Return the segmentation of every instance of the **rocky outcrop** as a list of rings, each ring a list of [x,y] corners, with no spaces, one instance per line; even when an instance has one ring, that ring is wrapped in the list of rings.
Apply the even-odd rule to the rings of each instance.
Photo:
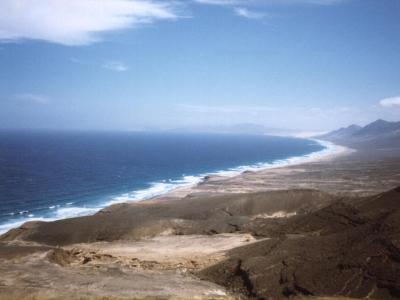
[[[251,298],[264,299],[279,299],[294,296],[345,296],[359,298],[369,297],[375,299],[400,299],[400,188],[374,197],[359,199],[343,199],[319,210],[305,215],[293,217],[273,229],[280,232],[279,237],[261,241],[251,245],[232,250],[228,259],[199,273],[201,278],[213,281]],[[241,273],[236,272],[239,261]],[[242,280],[242,274],[246,274],[246,280]],[[268,230],[262,232],[265,236]]]
[[[387,192],[368,197],[340,197],[313,190],[295,190],[264,192],[248,194],[204,195],[190,195],[181,200],[143,202],[134,204],[120,204],[104,210],[93,216],[58,221],[47,223],[40,222],[27,224],[2,236],[3,242],[16,243],[38,243],[43,247],[62,245],[66,249],[66,245],[107,241],[116,243],[126,241],[130,242],[159,235],[214,235],[220,233],[249,233],[259,240],[228,251],[222,258],[200,267],[185,265],[184,269],[190,269],[200,278],[222,286],[234,293],[255,299],[283,299],[294,296],[336,296],[379,299],[400,299],[400,187]],[[64,250],[54,247],[47,256],[50,261],[62,267],[76,265],[80,267],[107,266],[112,265],[147,270],[159,270],[158,265],[146,260],[127,261],[115,256],[90,250],[86,251]],[[178,269],[174,264],[167,270]]]
[[[61,220],[47,223],[43,222],[28,223],[1,236],[0,240],[6,241],[17,240],[31,241],[49,245],[63,245],[103,241],[126,240],[136,240],[155,236],[168,232],[172,234],[205,234],[232,233],[241,231],[252,232],[253,225],[256,216],[261,214],[272,215],[277,212],[304,214],[330,204],[336,197],[325,193],[313,190],[290,190],[284,191],[263,192],[250,194],[240,194],[188,196],[180,200],[174,201],[143,202],[127,204],[120,204],[109,207],[92,216]],[[271,223],[275,223],[275,219],[270,219]]]

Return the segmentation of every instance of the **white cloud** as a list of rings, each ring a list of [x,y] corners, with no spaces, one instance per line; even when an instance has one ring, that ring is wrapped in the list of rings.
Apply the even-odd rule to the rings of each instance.
[[[195,0],[193,1],[201,4],[218,5],[234,5],[243,3],[245,1],[235,0],[237,1],[233,0]]]
[[[185,3],[193,3],[213,5],[236,6],[257,6],[269,4],[296,4],[329,5],[350,0],[193,0],[189,1],[163,0],[0,0],[0,42],[7,42],[29,40],[39,40],[71,46],[89,44],[100,40],[103,33],[130,28],[134,28],[140,25],[165,20],[172,20],[178,18],[177,10]],[[237,8],[236,13],[241,16],[251,18],[260,18],[262,14],[243,8]]]
[[[267,14],[254,10],[257,8],[261,8],[265,9],[269,5],[330,5],[337,4],[341,2],[349,1],[351,0],[191,0],[194,2],[199,4],[212,5],[222,6],[229,7],[233,7],[234,13],[237,16],[246,18],[251,19],[261,19],[266,18]]]
[[[18,100],[21,100],[30,102],[38,104],[45,104],[49,103],[49,99],[45,96],[36,94],[26,93],[22,93],[24,94],[18,94],[14,95],[14,98]]]
[[[394,97],[383,99],[379,101],[379,104],[381,107],[390,108],[396,107],[400,108],[400,96],[398,97]]]
[[[176,6],[173,2],[167,1],[158,2],[151,0],[36,0],[0,0],[0,41],[41,40],[66,45],[83,45],[92,43],[100,39],[100,33],[131,28],[136,26],[161,20],[177,19]]]
[[[234,9],[235,14],[238,16],[250,19],[261,19],[265,17],[266,16],[265,14],[249,10],[250,9],[239,7],[238,7]]]
[[[202,4],[217,5],[256,5],[279,4],[285,4],[283,5],[292,4],[299,4],[322,5],[331,5],[350,0],[193,0],[194,2]]]
[[[129,70],[129,67],[124,63],[120,61],[107,61],[101,66],[104,68],[113,71],[119,72],[123,72]]]

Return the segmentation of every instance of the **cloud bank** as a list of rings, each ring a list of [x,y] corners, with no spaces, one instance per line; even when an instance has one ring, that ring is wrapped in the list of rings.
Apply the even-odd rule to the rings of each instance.
[[[379,103],[380,106],[386,108],[391,108],[395,107],[400,108],[400,96],[398,97],[393,97],[380,100]]]
[[[350,0],[195,0],[187,1],[165,0],[0,0],[0,42],[16,42],[26,40],[38,40],[70,46],[85,45],[101,40],[102,33],[132,28],[145,24],[161,21],[177,19],[179,17],[177,12],[180,7],[188,7],[192,4],[196,3],[200,5],[215,5],[233,7],[237,16],[253,19],[260,19],[266,15],[255,10],[267,4],[281,5],[294,4],[329,5]]]
[[[55,43],[71,46],[90,44],[99,40],[101,33],[135,27],[144,24],[158,21],[176,19],[176,5],[168,1],[157,2],[149,0],[38,0],[0,0],[0,41],[40,40]]]

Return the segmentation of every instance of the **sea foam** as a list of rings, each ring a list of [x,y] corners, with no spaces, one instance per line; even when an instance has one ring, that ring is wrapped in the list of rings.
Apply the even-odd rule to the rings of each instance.
[[[348,148],[336,145],[325,141],[313,140],[323,146],[323,150],[317,151],[306,155],[290,157],[286,159],[276,160],[272,162],[264,163],[258,163],[250,165],[245,165],[218,171],[195,175],[184,175],[181,179],[175,180],[166,180],[159,182],[154,182],[147,188],[120,195],[108,200],[101,204],[96,206],[73,206],[74,203],[70,202],[63,205],[53,205],[48,208],[49,212],[46,217],[40,216],[37,217],[27,211],[18,212],[13,215],[23,215],[27,216],[16,218],[5,224],[0,224],[0,234],[17,227],[28,221],[51,221],[75,217],[92,215],[105,207],[118,203],[131,202],[135,202],[150,199],[154,197],[162,195],[178,188],[193,186],[201,182],[205,177],[214,175],[231,177],[239,175],[246,171],[258,171],[266,169],[281,167],[308,162],[320,159],[343,152],[350,150]]]

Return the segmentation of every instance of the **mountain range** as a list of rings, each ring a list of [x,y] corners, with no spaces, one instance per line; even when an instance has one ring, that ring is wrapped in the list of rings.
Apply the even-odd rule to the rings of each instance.
[[[348,145],[363,145],[393,147],[400,147],[400,122],[390,122],[379,119],[363,127],[354,124],[322,135],[316,136],[318,139],[331,141],[336,143]]]

